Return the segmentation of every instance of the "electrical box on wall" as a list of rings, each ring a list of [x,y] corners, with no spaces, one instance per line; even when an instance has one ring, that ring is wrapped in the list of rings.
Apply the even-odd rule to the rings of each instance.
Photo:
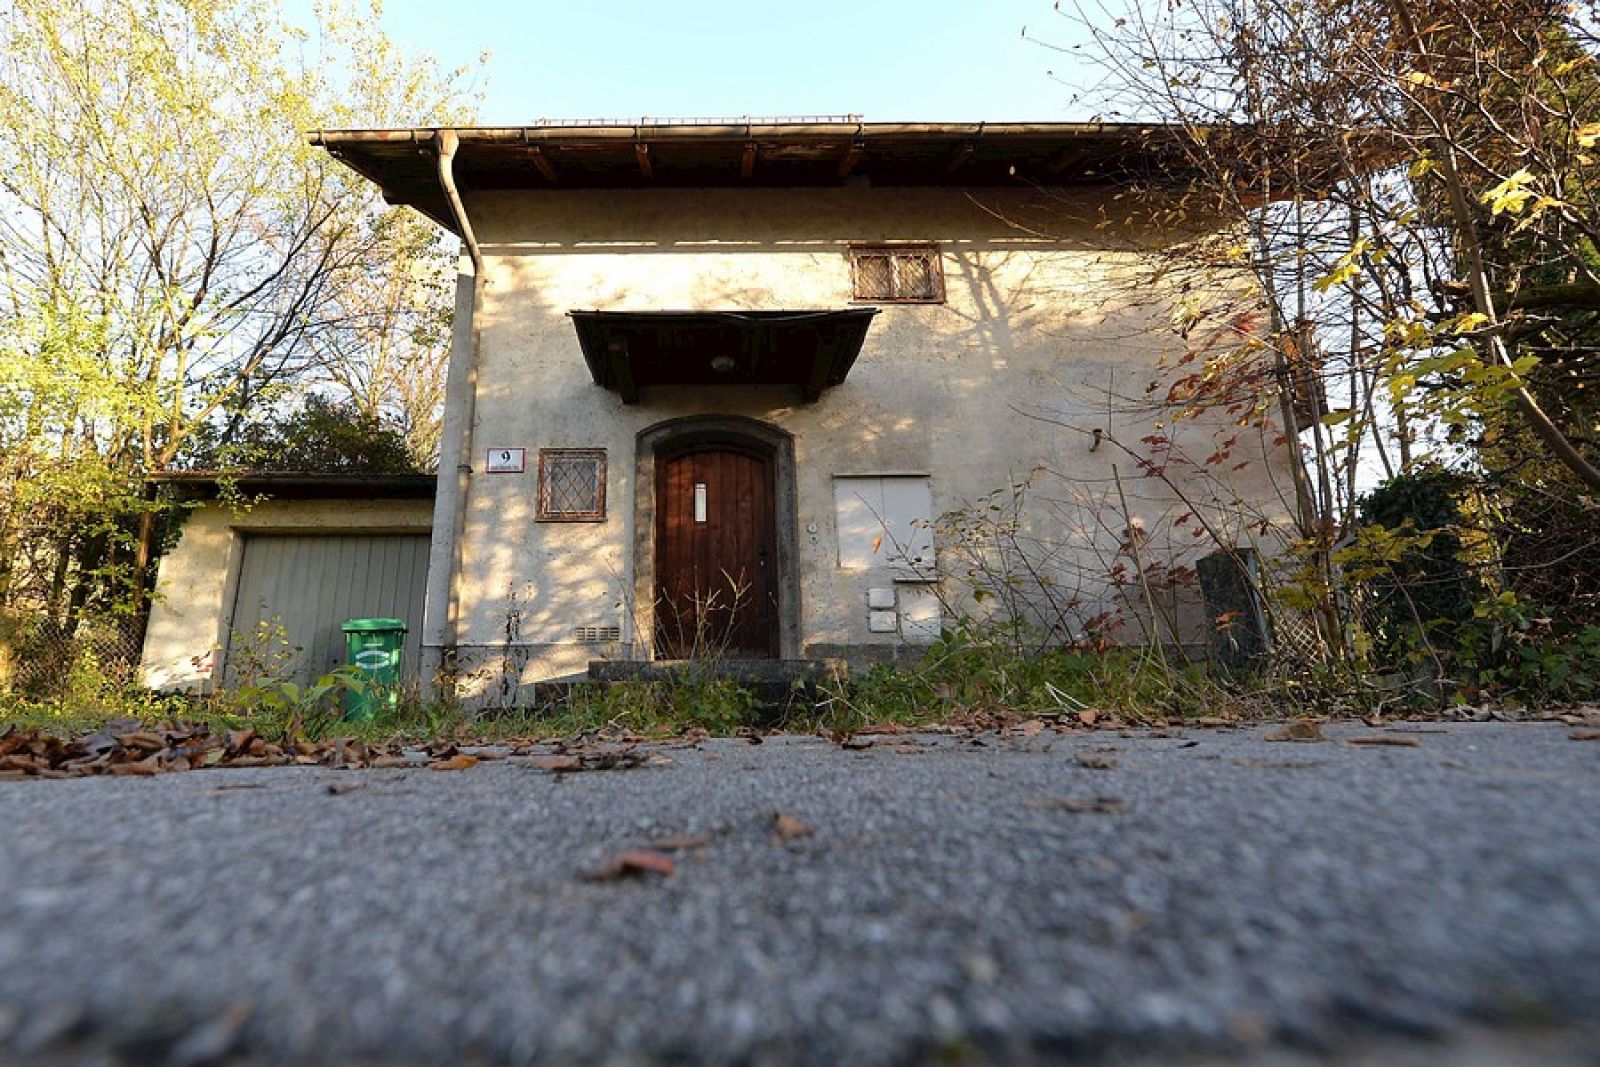
[[[834,474],[835,517],[839,543],[839,566],[845,570],[883,568],[911,577],[930,577],[934,572],[935,560],[932,527],[932,502],[930,480],[926,474],[867,474]]]
[[[907,584],[899,587],[899,629],[902,636],[907,642],[920,643],[932,642],[940,636],[942,629],[942,609],[937,595],[928,586]]]

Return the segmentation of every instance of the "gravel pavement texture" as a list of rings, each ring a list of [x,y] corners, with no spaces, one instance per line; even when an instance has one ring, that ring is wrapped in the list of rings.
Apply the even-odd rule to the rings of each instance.
[[[991,1063],[1600,1063],[1600,742],[1573,741],[1560,725],[1329,726],[1321,743],[1266,743],[1271,728],[1000,737],[888,736],[857,752],[808,736],[654,748],[664,761],[634,769],[559,774],[511,760],[459,771],[287,768],[201,771],[146,778],[0,782],[0,1061],[8,1063]],[[666,841],[675,873],[592,881],[618,851]],[[1412,746],[1349,744],[1378,733]]]

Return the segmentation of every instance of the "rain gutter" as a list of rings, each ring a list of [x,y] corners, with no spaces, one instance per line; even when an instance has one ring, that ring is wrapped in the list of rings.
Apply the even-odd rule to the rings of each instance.
[[[447,380],[447,414],[452,406],[458,413],[454,450],[454,478],[441,462],[436,502],[435,559],[448,565],[445,588],[432,587],[429,594],[444,593],[443,620],[430,599],[429,620],[441,623],[426,627],[425,638],[442,639],[437,667],[446,697],[453,697],[456,660],[462,634],[460,595],[464,533],[473,470],[475,413],[481,332],[479,322],[486,283],[484,260],[454,178],[453,165],[460,141],[457,131],[441,128],[433,136],[439,182],[471,262],[473,275],[471,310],[466,337],[466,360],[458,367],[454,358]]]

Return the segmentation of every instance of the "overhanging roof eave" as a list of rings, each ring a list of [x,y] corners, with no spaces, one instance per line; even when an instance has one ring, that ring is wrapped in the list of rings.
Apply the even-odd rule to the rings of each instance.
[[[876,184],[966,187],[1069,185],[1113,181],[1132,174],[1182,181],[1183,143],[1200,132],[1179,125],[1155,123],[989,123],[750,122],[707,124],[552,125],[450,128],[458,140],[457,180],[463,189],[538,190],[649,187],[817,187],[863,178]],[[380,187],[389,202],[409,205],[453,230],[436,172],[434,146],[442,127],[313,130],[307,138]]]
[[[581,351],[595,385],[618,392],[626,402],[635,402],[642,385],[792,385],[800,388],[807,402],[816,400],[824,389],[841,384],[859,354],[871,322],[880,310],[872,306],[835,309],[739,309],[607,311],[574,309],[567,314],[573,319]],[[698,331],[696,341],[705,340],[707,331],[762,337],[773,347],[808,353],[803,367],[790,362],[787,376],[754,382],[732,378],[725,381],[676,376],[664,369],[673,357],[662,358],[661,338],[682,331]]]

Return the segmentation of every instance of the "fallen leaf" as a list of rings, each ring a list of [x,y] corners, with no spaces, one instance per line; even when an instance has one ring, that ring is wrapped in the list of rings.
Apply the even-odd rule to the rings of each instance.
[[[1279,761],[1259,759],[1254,757],[1238,757],[1231,761],[1236,764],[1242,766],[1267,768],[1272,769],[1306,769],[1318,767],[1319,763],[1312,761]]]
[[[166,741],[160,736],[154,733],[146,731],[134,731],[115,735],[115,740],[125,747],[154,751],[160,750],[168,747]]]
[[[1312,720],[1294,720],[1285,724],[1282,730],[1265,736],[1263,740],[1271,742],[1319,742],[1324,740],[1320,724]]]
[[[1101,756],[1080,755],[1076,757],[1077,764],[1088,769],[1109,770],[1118,766],[1118,761],[1113,758]]]
[[[618,748],[604,747],[576,751],[535,758],[530,761],[532,766],[558,773],[630,769],[642,766],[651,761],[649,756],[631,747]]]
[[[814,832],[812,827],[796,816],[780,811],[775,814],[773,821],[773,844],[782,844],[798,838],[810,836]]]
[[[1099,717],[1099,713],[1094,709],[1086,709],[1077,713],[1077,719],[1082,725],[1089,726],[1094,726]]]
[[[1595,741],[1600,740],[1600,730],[1574,730],[1569,735],[1570,739],[1576,741]]]
[[[1029,803],[1028,806],[1041,810],[1059,811],[1076,814],[1086,813],[1113,814],[1124,813],[1127,809],[1127,803],[1119,797],[1100,796],[1095,798],[1077,797],[1057,798]]]
[[[612,881],[649,875],[670,876],[676,871],[675,861],[664,853],[647,849],[627,849],[615,855],[586,877],[588,881]]]
[[[362,781],[352,780],[329,783],[326,791],[331,795],[342,795],[362,789],[366,787],[366,783]]]
[[[651,840],[648,845],[651,849],[664,852],[683,851],[707,847],[710,841],[709,835],[703,834],[678,834]]]
[[[1415,738],[1391,735],[1365,735],[1346,739],[1346,743],[1353,745],[1387,746],[1402,747],[1418,747],[1420,743]]]
[[[243,752],[258,738],[255,732],[251,727],[225,733],[223,739],[225,747],[231,752]]]
[[[468,769],[477,765],[478,761],[477,757],[462,753],[458,753],[446,759],[428,764],[429,769],[437,771],[451,771]]]
[[[109,768],[109,772],[114,775],[133,775],[146,776],[160,774],[163,770],[157,755],[152,755],[144,759],[133,762],[115,764]]]
[[[876,742],[872,736],[852,735],[844,738],[840,743],[840,747],[847,750],[863,750],[873,747]]]

